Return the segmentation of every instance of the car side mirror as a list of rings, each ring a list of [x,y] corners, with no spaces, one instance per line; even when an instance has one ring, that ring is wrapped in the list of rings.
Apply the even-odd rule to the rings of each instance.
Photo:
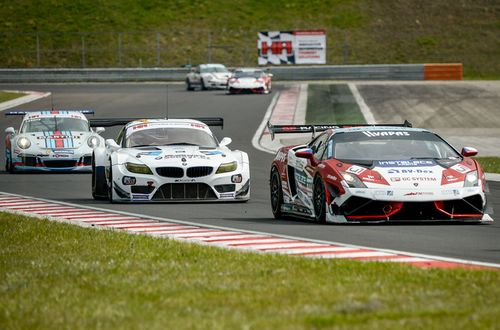
[[[105,128],[103,127],[96,127],[95,131],[98,135],[99,134],[105,131]]]
[[[5,129],[5,133],[8,134],[15,134],[15,129],[13,127],[9,127]]]
[[[120,149],[120,147],[116,142],[115,140],[111,139],[106,139],[105,143],[107,148],[111,149],[111,150],[115,151],[119,149]]]
[[[313,153],[313,149],[309,148],[305,149],[302,149],[296,152],[295,155],[298,158],[302,158],[310,160],[313,159],[314,155]]]
[[[222,146],[226,146],[230,144],[232,141],[232,139],[228,137],[224,137],[219,144]]]
[[[192,72],[196,72],[196,68],[191,68],[190,71]]]
[[[463,147],[461,151],[461,155],[463,155],[465,157],[469,157],[476,156],[478,153],[477,149],[470,147]]]

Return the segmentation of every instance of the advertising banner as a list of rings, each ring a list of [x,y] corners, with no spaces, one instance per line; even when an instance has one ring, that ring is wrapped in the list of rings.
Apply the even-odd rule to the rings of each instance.
[[[258,64],[262,65],[301,64],[326,64],[326,34],[324,30],[299,30],[297,31],[271,31],[258,33]]]

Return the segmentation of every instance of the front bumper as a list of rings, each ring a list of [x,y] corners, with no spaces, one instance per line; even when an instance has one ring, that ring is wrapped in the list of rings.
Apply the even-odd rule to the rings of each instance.
[[[79,157],[63,158],[58,157],[42,156],[19,154],[12,159],[13,172],[92,172],[91,161],[91,155],[84,155]]]
[[[486,198],[480,187],[471,187],[469,188],[447,188],[435,191],[420,191],[401,189],[396,190],[386,189],[351,189],[341,196],[334,199],[333,203],[329,205],[328,210],[332,221],[341,220],[345,222],[396,221],[436,221],[445,220],[478,221],[485,220]]]
[[[114,200],[121,202],[196,202],[207,201],[211,202],[220,201],[245,201],[250,199],[250,183],[249,176],[244,173],[237,171],[226,173],[209,175],[197,178],[174,178],[164,177],[157,175],[147,175],[128,172],[122,165],[117,165],[113,167],[113,180]]]

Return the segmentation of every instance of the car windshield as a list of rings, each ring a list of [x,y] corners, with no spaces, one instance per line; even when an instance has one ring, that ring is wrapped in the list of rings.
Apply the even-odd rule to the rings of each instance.
[[[227,68],[225,66],[219,65],[221,66],[206,66],[200,67],[200,72],[203,73],[224,73],[228,72]]]
[[[237,78],[260,78],[262,75],[262,71],[236,71],[234,77]]]
[[[21,129],[21,133],[39,132],[50,131],[76,131],[87,132],[90,130],[88,122],[85,120],[73,118],[58,117],[54,116],[55,117],[40,118],[32,119],[25,121],[22,125]]]
[[[335,134],[328,144],[327,149],[327,158],[335,158],[341,160],[365,162],[367,161],[388,160],[427,159],[452,159],[461,157],[451,146],[434,133],[418,131],[383,131],[372,130],[374,131],[351,132],[347,132]]]
[[[217,142],[213,136],[202,130],[198,129],[174,127],[154,127],[147,129],[145,129],[134,132],[126,138],[125,145],[127,147],[152,146],[181,145],[191,145],[207,147],[217,147]]]

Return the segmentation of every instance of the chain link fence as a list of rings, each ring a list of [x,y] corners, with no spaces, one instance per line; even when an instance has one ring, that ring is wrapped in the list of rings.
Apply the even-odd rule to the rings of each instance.
[[[188,29],[184,30],[119,32],[86,32],[64,33],[35,32],[31,33],[0,33],[0,68],[82,68],[135,67],[149,68],[156,67],[178,67],[207,62],[220,62],[232,67],[257,65],[257,30],[229,30]],[[392,26],[386,23],[377,27],[376,23],[368,29],[353,29],[349,30],[337,28],[327,29],[327,65],[349,64],[430,63],[457,62],[464,63],[464,69],[486,74],[498,74],[500,70],[500,35],[497,28],[492,28],[491,22],[478,22],[475,26],[464,29],[460,27],[438,29],[428,26],[409,26],[403,29],[399,26]],[[370,34],[370,30],[377,29],[377,33]]]

